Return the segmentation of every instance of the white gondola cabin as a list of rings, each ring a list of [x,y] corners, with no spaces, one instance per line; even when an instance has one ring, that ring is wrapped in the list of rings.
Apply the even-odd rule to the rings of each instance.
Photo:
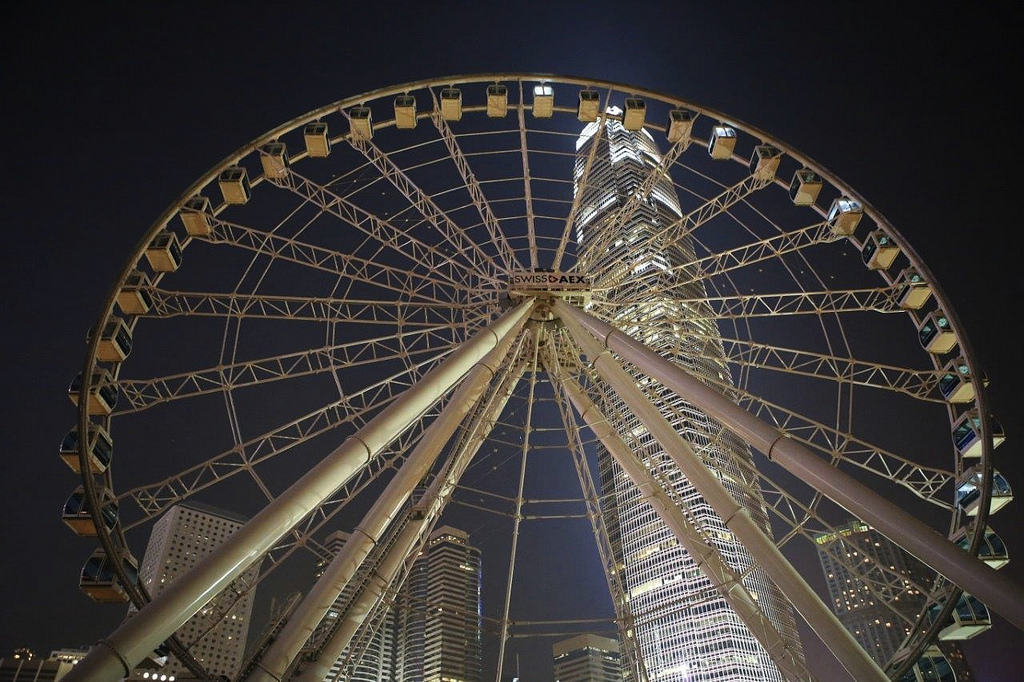
[[[549,118],[553,115],[554,107],[554,94],[553,87],[549,84],[536,84],[533,89],[533,96],[532,113],[535,118]]]
[[[182,250],[176,234],[172,232],[164,231],[155,235],[146,249],[146,258],[151,268],[157,272],[174,272],[180,267],[182,260]]]
[[[623,116],[623,126],[626,130],[633,131],[638,131],[642,129],[645,122],[646,112],[646,104],[642,98],[630,97],[624,101],[625,108]]]
[[[949,352],[956,346],[957,340],[948,316],[942,310],[935,310],[923,319],[918,328],[919,341],[925,350],[934,354],[941,354]]]
[[[708,151],[712,159],[722,160],[730,158],[736,145],[737,137],[737,133],[735,129],[729,126],[723,125],[717,125],[713,127],[708,146]]]
[[[104,362],[121,362],[127,358],[132,348],[132,336],[126,323],[122,318],[112,316],[105,323],[97,345],[97,359]],[[86,342],[91,342],[92,329]]]
[[[875,230],[868,235],[861,250],[862,261],[871,269],[888,269],[894,262],[900,251],[892,237],[882,230]]]
[[[760,180],[774,181],[781,159],[782,154],[781,150],[770,144],[756,145],[749,162],[749,170],[752,176]]]
[[[139,271],[134,271],[127,276],[125,283],[119,291],[117,297],[117,302],[121,312],[127,315],[143,314],[149,311],[153,301],[149,290],[150,286],[150,279],[146,273]]]
[[[106,470],[112,460],[113,448],[112,439],[104,427],[97,423],[89,422],[86,437],[84,444],[79,437],[79,431],[77,427],[72,429],[62,441],[59,450],[60,458],[76,473],[81,475],[81,456],[82,448],[86,448],[86,461],[89,472],[93,474],[101,474]]]
[[[807,168],[802,168],[795,171],[789,187],[789,194],[791,199],[795,205],[804,206],[812,205],[816,202],[821,190],[823,186],[823,180],[814,170]]]
[[[998,535],[991,528],[986,526],[981,542],[978,548],[978,557],[991,567],[998,570],[1009,563],[1009,555],[1006,545]],[[952,541],[965,551],[968,551],[973,536],[974,528],[966,525],[953,536]]]
[[[208,198],[200,195],[196,195],[188,199],[181,207],[179,215],[188,234],[194,236],[208,236],[212,230],[212,225],[210,219],[212,215],[211,204]]]
[[[403,129],[411,129],[415,128],[417,121],[416,99],[413,95],[407,94],[403,94],[395,97],[393,101],[396,128]]]
[[[954,609],[946,623],[938,633],[938,639],[945,641],[970,639],[991,628],[992,623],[989,611],[985,605],[972,595],[962,593]],[[929,608],[929,617],[933,622],[941,609],[942,604],[935,604]]]
[[[290,166],[290,160],[286,145],[282,142],[278,141],[272,141],[260,146],[259,153],[261,163],[265,176],[269,178],[280,178],[286,175]]]
[[[585,89],[579,92],[578,99],[578,104],[577,117],[580,122],[588,123],[597,121],[600,111],[600,96],[597,90]]]
[[[834,234],[844,236],[852,235],[859,224],[863,214],[862,208],[859,202],[848,197],[839,197],[834,200],[830,207],[827,217],[828,224]]]
[[[349,109],[348,114],[350,125],[350,134],[352,138],[368,140],[372,138],[373,132],[372,113],[370,108],[366,106],[356,106]]]
[[[441,90],[440,95],[440,105],[442,118],[447,121],[457,121],[461,120],[462,114],[462,93],[458,88],[452,87],[448,87]]]
[[[977,514],[981,500],[983,473],[980,465],[976,465],[965,471],[961,477],[957,487],[957,504],[966,514],[973,516]],[[989,510],[990,514],[994,513],[1013,500],[1012,490],[1007,480],[997,471],[993,469]]]
[[[327,123],[322,121],[312,121],[304,127],[303,135],[307,154],[311,157],[323,158],[329,156],[331,149]]]
[[[507,87],[502,84],[496,83],[488,85],[487,90],[487,106],[486,108],[487,116],[494,118],[502,118],[507,114],[508,100]]]
[[[92,537],[97,536],[97,529],[91,512],[91,508],[84,486],[79,485],[66,501],[62,510],[62,521],[78,535],[84,537]],[[110,532],[118,522],[118,504],[112,492],[104,487],[99,493],[100,497],[100,514],[104,528]]]
[[[981,457],[983,453],[983,427],[978,410],[972,409],[961,415],[954,423],[952,429],[952,438],[957,451],[962,457],[973,458]],[[1005,441],[1005,433],[997,420],[993,417],[989,421],[992,432],[992,447],[996,448]]]
[[[901,309],[908,310],[922,308],[932,296],[932,290],[922,275],[913,268],[908,267],[899,274],[895,284],[896,301]]]
[[[91,415],[109,415],[117,404],[118,394],[118,389],[112,378],[111,374],[105,369],[95,369],[91,375],[87,405],[87,413]],[[69,397],[75,405],[79,405],[82,386],[83,382],[82,375],[78,374],[72,381],[68,389]]]
[[[251,189],[247,171],[244,167],[235,165],[224,169],[220,174],[218,180],[219,188],[225,203],[238,205],[247,203],[251,195]]]
[[[681,143],[686,144],[690,140],[694,121],[697,116],[696,112],[686,109],[680,108],[676,108],[669,111],[667,127],[667,138],[672,144]]]
[[[95,550],[83,567],[80,578],[80,589],[96,602],[106,603],[129,602],[128,592],[118,577],[114,563],[115,559],[107,555],[101,547]],[[123,569],[127,575],[130,582],[138,584],[138,563],[136,559],[126,552],[120,559]]]
[[[962,357],[958,357],[950,361],[943,369],[943,373],[939,376],[938,388],[944,399],[952,403],[966,403],[974,400],[975,390],[970,368]]]

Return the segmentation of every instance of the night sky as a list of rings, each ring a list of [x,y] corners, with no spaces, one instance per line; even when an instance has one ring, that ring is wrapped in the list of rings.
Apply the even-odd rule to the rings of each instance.
[[[656,3],[599,0],[585,3],[268,3],[99,3],[33,6],[7,18],[3,51],[3,120],[10,153],[2,171],[4,246],[0,251],[4,323],[3,464],[0,494],[5,552],[0,557],[0,657],[23,645],[44,656],[54,648],[91,645],[118,625],[124,609],[94,604],[77,589],[78,573],[91,547],[61,523],[60,508],[77,481],[57,456],[58,445],[77,417],[65,389],[83,363],[86,337],[115,278],[148,227],[187,187],[239,147],[285,121],[334,101],[385,86],[428,78],[482,72],[539,72],[635,84],[723,111],[786,142],[856,189],[904,236],[939,279],[991,380],[989,401],[1008,438],[995,454],[997,468],[1024,491],[1020,342],[1021,286],[1016,235],[1021,218],[1016,166],[1022,150],[1010,93],[1018,87],[1016,22],[987,5],[956,15],[927,3],[892,15],[885,4],[804,2]],[[997,617],[994,628],[963,646],[980,682],[1016,679],[1024,635]],[[1017,499],[990,521],[1010,547],[1011,563],[1004,570],[1024,580],[1024,526]],[[820,582],[820,568],[811,565],[806,574]]]

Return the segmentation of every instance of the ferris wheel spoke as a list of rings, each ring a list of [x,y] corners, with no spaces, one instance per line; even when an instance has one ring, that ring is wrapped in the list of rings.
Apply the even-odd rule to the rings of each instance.
[[[422,275],[414,271],[415,261],[411,261],[400,267],[390,266],[379,261],[342,253],[295,239],[230,223],[217,219],[212,219],[212,233],[203,240],[213,244],[227,244],[278,260],[308,267],[378,286],[383,289],[403,293],[411,292],[414,297],[437,301],[446,301],[458,306],[452,295],[459,291],[458,287],[449,283],[439,283],[436,278]]]
[[[118,388],[122,397],[128,401],[128,407],[115,409],[114,416],[141,411],[165,402],[280,380],[335,371],[339,367],[357,367],[402,358],[415,358],[440,351],[453,349],[458,342],[437,333],[447,328],[411,330],[398,335],[389,335],[280,355],[200,369],[168,376],[140,379],[118,378]]]
[[[420,190],[396,163],[368,140],[350,137],[348,141],[352,147],[364,155],[377,169],[438,232],[444,240],[465,257],[469,259],[475,272],[482,277],[494,279],[502,272],[501,267],[477,243],[466,238],[460,227],[453,222],[443,210],[436,205],[429,195]]]
[[[467,254],[458,250],[458,246],[450,244],[443,249],[426,243],[355,203],[308,179],[291,172],[287,177],[289,183],[288,188],[325,213],[334,217],[375,240],[383,246],[412,262],[421,264],[426,270],[451,286],[470,289],[496,281],[494,277],[481,268],[478,263],[470,260],[468,269],[461,261]]]
[[[491,242],[497,250],[505,272],[510,272],[518,268],[518,260],[497,218],[493,212],[466,156],[460,146],[456,137],[441,112],[441,108],[432,89],[431,94],[435,108],[429,117],[440,135],[449,155],[464,183],[464,187],[487,229]]]
[[[312,439],[337,430],[340,426],[353,425],[360,427],[371,417],[399,397],[406,388],[414,383],[415,378],[408,378],[408,372],[402,372],[367,386],[300,418],[287,423],[162,481],[130,489],[117,497],[121,501],[133,501],[144,515],[141,520],[125,527],[130,528],[150,519],[178,501],[186,499],[197,492],[240,473],[251,471],[255,466]],[[420,363],[420,367],[433,366],[442,358],[434,357],[428,362]]]

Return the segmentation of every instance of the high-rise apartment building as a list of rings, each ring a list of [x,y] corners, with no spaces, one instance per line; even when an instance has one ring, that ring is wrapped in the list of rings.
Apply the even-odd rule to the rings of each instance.
[[[189,571],[230,536],[245,524],[246,519],[238,515],[194,502],[175,504],[154,524],[140,569],[140,581],[151,596],[156,596],[180,575]],[[229,588],[216,597],[181,627],[176,634],[181,643],[189,648],[194,658],[211,674],[233,678],[243,663],[255,590],[249,590],[239,597]],[[181,663],[170,655],[160,674],[192,676]],[[260,568],[254,565],[238,580],[252,583]]]
[[[829,533],[819,534],[815,539],[819,558],[829,591],[831,607],[843,625],[874,660],[884,667],[893,658],[911,629],[926,601],[924,590],[928,590],[936,577],[936,573],[868,525],[855,519]],[[939,641],[927,651],[919,667],[927,669],[931,679],[939,680],[952,679],[962,682],[974,679],[962,649],[956,641]],[[949,677],[943,677],[943,671],[948,671]]]
[[[480,682],[482,673],[481,554],[479,549],[470,545],[468,535],[463,531],[444,525],[434,531],[414,564],[399,594],[395,616],[397,653],[396,658],[395,678],[407,682],[438,682],[452,680],[463,682]]]
[[[670,229],[684,216],[670,177],[657,171],[664,156],[647,130],[629,131],[617,120],[587,124],[577,141],[575,190],[581,197],[575,226],[579,248],[579,270],[612,285],[606,299],[617,305],[612,323],[734,399],[734,386],[715,319],[699,277],[689,277],[688,264],[697,260],[691,239]],[[693,561],[608,453],[598,452],[603,493],[614,502],[604,512],[612,546],[621,573],[641,658],[649,679],[712,681],[783,680],[767,653]],[[803,658],[793,613],[777,589],[693,486],[679,473],[653,437],[618,397],[592,396],[647,468],[663,481],[731,567],[745,576],[743,581],[792,652]],[[771,531],[748,446],[698,409],[637,374],[638,384],[667,418],[766,533]],[[645,186],[644,199],[633,198]]]
[[[559,641],[553,644],[554,672],[555,682],[621,682],[623,678],[620,661],[619,646],[617,640],[593,634],[583,634],[564,640]]]

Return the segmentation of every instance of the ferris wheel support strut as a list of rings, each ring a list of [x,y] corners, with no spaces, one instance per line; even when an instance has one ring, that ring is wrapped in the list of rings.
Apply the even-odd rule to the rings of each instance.
[[[455,455],[448,474],[436,477],[416,506],[423,514],[418,518],[412,518],[400,532],[394,543],[368,582],[354,599],[343,620],[321,650],[317,658],[291,678],[291,682],[322,682],[334,664],[350,644],[356,633],[378,602],[388,590],[393,589],[403,565],[411,559],[423,542],[423,533],[429,532],[449,501],[456,485],[483,443],[487,434],[477,434],[470,445]],[[469,432],[476,433],[483,427],[489,430],[509,399],[511,392],[501,395],[472,421]],[[516,378],[522,371],[512,370]]]
[[[699,532],[687,519],[682,510],[672,500],[667,492],[634,455],[611,426],[602,412],[574,381],[561,377],[561,382],[576,410],[641,493],[645,502],[653,508],[690,556],[756,638],[788,681],[804,681],[813,679],[803,662],[802,655],[796,655],[763,612],[741,581],[740,577],[725,561],[716,547],[704,541]]]
[[[750,414],[721,394],[706,386],[670,361],[605,322],[561,301],[556,301],[552,309],[565,320],[573,320],[602,341],[603,345],[699,408],[734,432],[750,445],[875,529],[964,590],[980,600],[1019,629],[1024,630],[1024,587],[964,550],[890,500],[875,492],[773,426]]]
[[[495,376],[525,320],[523,318],[486,356],[471,368],[439,415],[428,427],[412,452],[354,530],[351,536],[331,561],[324,573],[310,590],[257,664],[258,668],[247,678],[247,682],[270,682],[283,680],[291,663],[394,520],[416,487],[433,466],[438,455],[469,411],[480,400],[489,381]]]
[[[783,555],[774,542],[757,524],[747,510],[740,506],[716,475],[705,466],[693,449],[676,431],[601,342],[582,326],[578,319],[586,314],[556,299],[554,310],[586,355],[594,368],[625,402],[680,470],[750,553],[839,662],[858,681],[888,682],[888,678]]]
[[[67,675],[67,682],[114,682],[132,674],[133,668],[226,587],[236,577],[262,558],[273,545],[334,492],[455,384],[478,361],[521,321],[527,318],[534,304],[534,299],[528,299],[508,311],[462,345],[320,462],[187,573],[180,576],[163,591],[90,651]]]

